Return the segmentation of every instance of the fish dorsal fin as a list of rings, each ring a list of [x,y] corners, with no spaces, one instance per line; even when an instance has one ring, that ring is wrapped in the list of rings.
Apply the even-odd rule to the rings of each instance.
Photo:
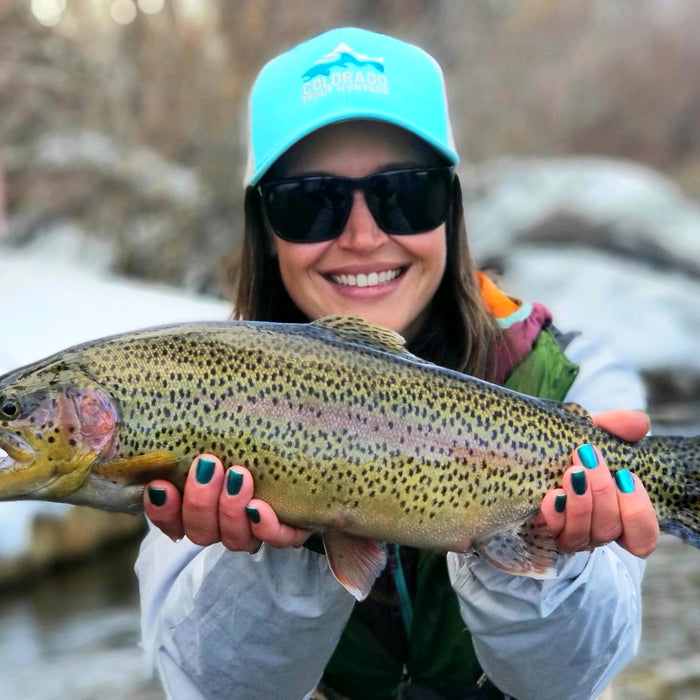
[[[531,518],[511,528],[473,542],[473,548],[478,554],[494,566],[510,574],[525,576],[537,579],[549,579],[556,576],[563,556],[559,551],[553,538],[546,530],[545,526],[535,523]]]
[[[392,352],[398,354],[405,352],[405,340],[401,335],[388,328],[371,323],[356,315],[336,314],[323,317],[313,321],[313,325],[318,326],[322,328],[338,338],[347,342],[357,343],[387,352]]]
[[[344,342],[371,348],[384,352],[400,356],[424,364],[428,363],[409,352],[405,347],[405,339],[398,333],[390,329],[370,322],[356,315],[340,314],[335,314],[320,318],[312,322],[312,325],[324,331],[331,336]]]
[[[385,567],[387,559],[386,551],[381,544],[375,541],[364,539],[337,530],[330,530],[323,533],[323,542],[330,569],[339,583],[359,601],[364,600],[369,593],[377,577]]]

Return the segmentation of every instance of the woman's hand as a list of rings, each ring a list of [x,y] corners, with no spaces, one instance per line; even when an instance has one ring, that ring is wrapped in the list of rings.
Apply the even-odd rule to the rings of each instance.
[[[573,457],[573,466],[566,471],[563,478],[563,488],[551,490],[544,498],[539,516],[554,536],[560,549],[566,552],[586,550],[615,541],[635,556],[646,557],[655,549],[659,534],[659,525],[649,497],[641,481],[627,470],[622,470],[613,478],[599,450],[593,446],[583,445],[576,450]],[[649,430],[649,420],[645,413],[634,411],[611,411],[594,416],[595,424],[620,438],[630,441],[641,439]]]
[[[204,454],[195,459],[190,469],[182,496],[174,485],[164,480],[157,480],[150,483],[144,494],[144,509],[150,520],[170,538],[176,540],[186,536],[195,544],[208,545],[221,542],[230,550],[256,552],[263,542],[279,548],[291,546],[298,547],[310,536],[311,532],[280,523],[272,508],[264,501],[253,498],[253,480],[249,471],[243,467],[235,466],[225,470],[220,460],[209,454]]]

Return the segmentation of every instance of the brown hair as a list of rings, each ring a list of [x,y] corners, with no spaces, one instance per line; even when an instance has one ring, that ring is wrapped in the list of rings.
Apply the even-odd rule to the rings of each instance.
[[[446,224],[447,248],[446,268],[441,282],[432,301],[428,319],[409,347],[413,353],[436,364],[486,379],[493,379],[495,346],[501,339],[501,333],[486,309],[482,300],[468,246],[459,180],[455,177],[452,200]],[[248,187],[245,194],[245,228],[241,250],[228,266],[228,276],[235,289],[235,315],[238,319],[283,322],[304,322],[309,321],[291,299],[282,281],[277,260],[272,251],[270,237],[264,226],[259,193],[255,187]]]

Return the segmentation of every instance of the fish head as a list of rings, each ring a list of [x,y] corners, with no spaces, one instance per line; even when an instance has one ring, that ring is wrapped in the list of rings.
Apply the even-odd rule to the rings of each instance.
[[[66,372],[54,366],[48,372],[46,368],[31,368],[0,378],[0,500],[25,499],[63,500],[80,487],[88,476],[91,467],[100,460],[109,457],[116,447],[118,414],[115,405],[105,392],[85,379],[76,381],[75,372]]]

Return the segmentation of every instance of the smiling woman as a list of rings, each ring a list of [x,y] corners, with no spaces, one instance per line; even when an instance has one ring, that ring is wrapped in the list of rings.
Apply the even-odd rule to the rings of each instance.
[[[370,587],[368,598],[357,604],[328,572],[326,559],[308,530],[289,525],[261,495],[255,450],[233,463],[223,454],[204,453],[192,463],[182,494],[164,479],[151,482],[143,504],[153,525],[136,564],[142,591],[144,645],[168,692],[175,697],[308,697],[318,682],[343,696],[377,699],[417,696],[448,698],[523,698],[587,700],[601,693],[633,654],[639,635],[640,585],[645,557],[655,546],[659,526],[642,481],[631,475],[619,489],[600,450],[571,441],[565,450],[569,466],[525,517],[524,529],[544,527],[561,552],[552,581],[518,580],[468,552],[450,552],[445,556],[410,546],[388,546],[388,565]],[[576,402],[593,410],[644,406],[637,379],[603,358],[599,344],[562,343],[547,308],[511,299],[474,268],[469,252],[443,76],[437,62],[416,46],[362,29],[344,28],[322,34],[273,59],[261,71],[252,89],[243,246],[231,273],[237,289],[235,312],[243,320],[329,323],[321,316],[350,313],[403,334],[410,352],[427,361],[539,397]],[[390,420],[385,433],[425,448],[431,423],[419,429],[407,417],[422,411],[420,395],[410,391],[398,404],[407,412]],[[641,439],[649,424],[643,414],[619,411],[596,417],[597,424],[627,440]],[[307,423],[317,424],[324,412],[298,414],[284,425],[284,442],[300,445]],[[385,373],[370,378],[362,367],[349,375],[331,372],[340,389],[385,383]],[[425,484],[417,483],[390,506],[427,513]],[[281,460],[280,468],[300,481],[319,445],[310,444],[305,454]],[[473,473],[487,494],[495,488],[486,457],[457,475],[458,482]],[[477,415],[461,435],[458,450],[468,455],[484,419]],[[541,418],[533,418],[520,450],[531,450],[546,428]],[[352,479],[353,498],[368,488],[366,474]],[[458,399],[456,412],[463,418],[473,402]],[[347,433],[347,445],[365,449],[362,439]],[[241,412],[250,421],[260,407],[255,402]],[[380,414],[369,389],[361,401]],[[455,396],[445,390],[435,405],[447,405]],[[349,418],[361,424],[364,416],[358,411]],[[367,571],[367,559],[352,562]]]
[[[443,170],[439,170],[440,204],[435,215],[422,220],[417,232],[407,225],[409,235],[389,235],[373,214],[372,197],[379,198],[349,183],[345,192],[344,212],[330,240],[302,245],[269,233],[272,250],[277,256],[282,281],[293,302],[310,319],[333,313],[356,313],[373,322],[393,329],[411,341],[423,321],[444,273],[446,257],[445,221],[451,199],[452,177],[442,178]],[[348,178],[381,177],[382,172],[425,173],[425,168],[434,165],[437,156],[426,157],[426,149],[415,136],[393,125],[366,121],[354,121],[331,125],[312,133],[290,150],[270,175],[271,182],[260,188],[265,195],[278,179],[289,182],[289,178],[321,173]],[[402,173],[404,189],[409,188],[404,197],[413,203],[426,201],[421,195],[425,177],[416,182],[406,181],[407,175]],[[288,203],[288,211],[279,220],[295,220],[294,203]],[[269,196],[263,196],[263,213],[270,207]],[[391,186],[380,181],[377,191]],[[383,195],[383,200],[397,196],[390,192]],[[410,170],[399,171],[400,165]]]

